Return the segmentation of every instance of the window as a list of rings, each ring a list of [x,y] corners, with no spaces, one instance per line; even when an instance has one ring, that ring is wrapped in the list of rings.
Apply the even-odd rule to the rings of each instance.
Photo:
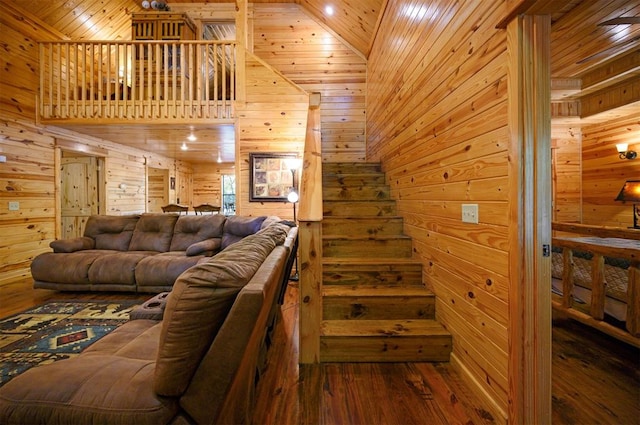
[[[235,215],[235,202],[236,198],[235,191],[236,188],[235,183],[235,174],[222,174],[222,213],[225,215]]]

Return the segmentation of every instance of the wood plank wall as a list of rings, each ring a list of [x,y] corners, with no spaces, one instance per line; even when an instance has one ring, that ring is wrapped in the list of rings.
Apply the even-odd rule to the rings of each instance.
[[[582,219],[582,184],[581,180],[582,164],[582,133],[580,127],[572,127],[560,125],[552,125],[551,139],[552,144],[553,202],[553,220],[563,222],[575,222],[580,223]]]
[[[366,60],[335,35],[326,29],[308,15],[298,4],[253,4],[253,33],[254,53],[289,79],[309,93],[317,92],[321,94],[322,153],[324,161],[365,161],[365,108]]]
[[[367,102],[367,160],[382,161],[400,214],[405,218],[405,232],[413,238],[415,256],[423,262],[423,280],[437,295],[437,318],[454,334],[452,362],[491,406],[493,418],[506,420],[508,408],[508,374],[509,248],[508,244],[510,203],[509,198],[507,106],[506,32],[495,28],[504,13],[504,3],[484,0],[471,3],[451,0],[437,0],[429,3],[414,0],[403,2],[389,2],[369,58]],[[479,205],[479,224],[461,223],[461,206],[465,202]]]
[[[145,212],[145,164],[151,164],[155,167],[190,173],[190,169],[164,157],[62,129],[41,127],[36,124],[36,97],[39,79],[38,70],[38,48],[36,40],[54,40],[64,38],[62,34],[30,17],[28,13],[14,9],[10,3],[3,3],[3,11],[0,15],[4,54],[0,58],[0,155],[6,156],[6,163],[0,163],[0,232],[4,235],[0,241],[0,285],[8,285],[30,275],[29,270],[30,261],[36,255],[49,249],[49,244],[61,230],[57,228],[56,207],[57,187],[55,165],[56,147],[63,140],[64,149],[77,149],[87,152],[97,152],[105,157],[105,210],[108,215]],[[9,210],[9,202],[19,202],[19,211]],[[124,182],[127,186],[126,190],[120,189],[119,185]]]
[[[246,60],[247,102],[245,106],[238,106],[238,122],[236,130],[236,162],[240,167],[236,174],[236,214],[254,216],[261,215],[274,215],[284,218],[293,219],[293,206],[286,202],[249,202],[249,154],[253,152],[273,152],[302,154],[306,129],[306,122],[309,103],[309,96],[305,91],[294,85],[282,75],[253,54],[248,53]]]
[[[640,112],[627,117],[605,123],[586,126],[582,128],[582,187],[583,193],[582,224],[621,227],[628,227],[633,225],[632,205],[614,201],[625,181],[631,179],[640,180],[640,157],[633,160],[622,160],[618,158],[615,143],[628,143],[630,149],[640,153]]]
[[[222,207],[222,174],[235,174],[235,166],[231,163],[223,163],[215,165],[207,164],[193,164],[193,205],[195,206],[206,203]]]

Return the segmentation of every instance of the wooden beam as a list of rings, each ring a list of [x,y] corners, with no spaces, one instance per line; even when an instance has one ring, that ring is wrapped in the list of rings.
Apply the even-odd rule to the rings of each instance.
[[[640,50],[636,50],[628,53],[614,61],[594,69],[582,76],[582,89],[592,89],[592,90],[601,88],[605,85],[610,85],[632,78],[636,79],[640,77]]]
[[[608,111],[612,109],[640,102],[640,79],[635,79],[606,88],[580,98],[581,104],[581,118],[587,117]]]

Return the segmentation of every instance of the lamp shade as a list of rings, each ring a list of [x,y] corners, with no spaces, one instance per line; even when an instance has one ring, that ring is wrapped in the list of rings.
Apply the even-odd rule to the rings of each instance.
[[[620,153],[624,153],[627,151],[628,147],[628,143],[619,143],[621,144],[616,144],[616,148],[619,154]]]
[[[618,195],[615,199],[615,201],[619,201],[640,202],[640,180],[627,180],[624,184]]]

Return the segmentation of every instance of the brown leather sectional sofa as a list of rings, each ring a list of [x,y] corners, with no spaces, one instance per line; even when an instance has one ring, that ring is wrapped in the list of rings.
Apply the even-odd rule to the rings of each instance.
[[[11,380],[0,389],[0,424],[61,424],[102,423],[124,424],[249,423],[251,418],[255,386],[268,341],[267,333],[272,323],[279,291],[288,278],[298,229],[277,221],[230,245],[215,256],[203,258],[179,276],[168,296],[162,321],[142,319],[131,320],[100,340],[76,357],[32,368]]]
[[[182,215],[161,213],[123,216],[96,215],[88,218],[83,237],[57,240],[50,244],[54,251],[38,255],[32,262],[31,271],[35,288],[76,291],[119,291],[156,293],[170,290],[181,273],[248,235],[253,234],[278,218],[213,215]]]

